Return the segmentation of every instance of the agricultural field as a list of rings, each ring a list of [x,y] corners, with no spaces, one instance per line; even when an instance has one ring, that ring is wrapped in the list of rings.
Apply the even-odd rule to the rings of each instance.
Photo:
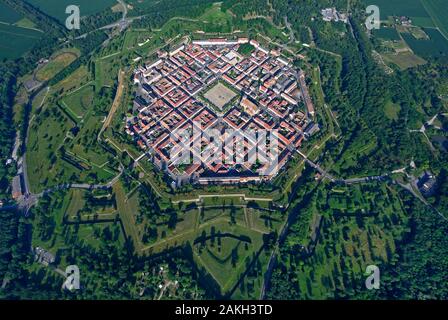
[[[17,22],[23,18],[23,16],[12,8],[6,4],[2,2],[0,2],[0,22],[2,23],[13,24]]]
[[[387,17],[392,16],[406,16],[411,18],[416,25],[428,27],[433,26],[432,20],[430,16],[427,12],[422,4],[422,0],[397,0],[393,1],[387,0],[376,0],[375,3],[380,9],[380,12],[382,20],[386,20]]]
[[[448,16],[448,7],[445,0],[397,0],[393,1],[383,0],[378,0],[374,3],[380,8],[380,12],[383,20],[390,16],[406,16],[411,18],[413,25],[426,28],[438,28],[443,35],[448,39],[448,21],[446,17]]]
[[[427,64],[426,60],[423,59],[409,51],[404,51],[406,52],[394,53],[386,53],[382,54],[382,56],[386,62],[388,62],[392,63],[396,65],[402,70],[415,67],[421,65]]]
[[[428,35],[422,29],[418,27],[411,27],[406,30],[417,40],[428,40],[430,39]]]
[[[45,35],[41,32],[33,29],[24,28],[13,25],[1,24],[0,22],[0,59],[5,58],[15,59],[21,56],[30,49]]]
[[[0,24],[12,25],[15,26],[23,28],[31,29],[35,29],[37,31],[35,23],[26,17],[25,17],[14,9],[5,3],[4,2],[0,2]]]
[[[436,57],[448,54],[448,40],[436,29],[423,28],[424,32],[429,36],[429,40],[418,40],[410,34],[406,33],[402,33],[403,38],[412,50],[416,54],[424,58],[427,57]]]
[[[157,2],[157,0],[143,0],[145,1],[139,0],[128,0],[128,3],[133,7],[138,10],[138,9],[142,9],[144,10],[153,7]]]
[[[162,3],[158,0],[127,0],[126,3],[128,4],[129,16],[139,16],[146,13],[151,12],[163,10],[171,10],[175,8],[178,9],[179,7],[186,10],[190,9],[189,7],[193,6],[197,3],[192,3],[188,1],[174,2],[170,1],[168,2]]]
[[[406,36],[415,40],[416,41],[425,41],[430,39],[423,29],[416,27],[406,27],[398,26],[397,29],[393,28],[382,28],[379,30],[375,31],[375,36],[381,39],[381,45],[380,49],[383,60],[387,63],[395,64],[397,66],[402,70],[404,70],[426,64],[427,61],[414,53],[407,43],[401,38]]]
[[[444,36],[448,40],[448,6],[445,0],[421,0],[423,5],[428,13],[429,13],[435,25]]]
[[[392,41],[398,41],[401,39],[398,33],[395,28],[389,28],[383,27],[378,30],[375,30],[374,33],[375,36],[385,40]]]
[[[76,5],[80,7],[81,16],[86,16],[90,15],[95,14],[104,10],[111,7],[116,4],[116,0],[102,0],[98,1],[84,0],[25,0],[45,13],[55,18],[61,22],[64,23],[68,15],[65,12],[67,6],[72,5]]]
[[[32,29],[39,31],[39,30],[34,22],[27,18],[24,18],[18,21],[13,25],[15,25],[19,27],[25,28]]]

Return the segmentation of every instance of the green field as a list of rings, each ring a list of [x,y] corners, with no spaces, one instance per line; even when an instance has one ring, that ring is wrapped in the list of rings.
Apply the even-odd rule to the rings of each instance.
[[[96,89],[99,90],[103,87],[112,87],[117,78],[119,67],[118,61],[117,61],[112,58],[106,59],[100,59],[95,62],[95,73]]]
[[[12,25],[0,24],[0,58],[18,58],[35,45],[43,35],[43,33],[36,30],[28,29]]]
[[[44,232],[35,231],[32,235],[32,246],[35,247],[40,246],[56,255],[57,251],[65,246],[64,239],[64,227],[62,224],[63,218],[72,198],[70,193],[65,193],[46,197],[42,200],[39,207],[33,209],[34,214],[38,214],[40,210],[44,214],[49,215],[49,221],[46,221],[47,225],[52,225],[54,226],[52,237],[44,236]],[[46,210],[49,206],[51,208],[50,213]]]
[[[248,213],[249,223],[253,229],[264,233],[268,233],[274,230],[279,230],[282,224],[284,219],[278,211],[272,212],[260,210],[251,209],[247,209]]]
[[[220,286],[222,294],[226,294],[234,286],[240,275],[247,267],[254,255],[262,247],[262,234],[252,230],[235,225],[231,225],[227,222],[223,221],[214,221],[213,227],[201,228],[202,232],[201,237],[205,236],[207,240],[204,241],[200,238],[196,238],[194,251],[196,260],[210,273]]]
[[[393,1],[385,0],[377,0],[372,3],[365,1],[364,2],[369,5],[372,4],[377,5],[380,9],[381,19],[385,21],[387,17],[394,16],[406,16],[411,18],[413,25],[424,27],[435,27],[432,15],[430,15],[425,6],[423,2],[425,2],[428,0],[391,0]]]
[[[422,65],[426,64],[426,60],[423,59],[409,51],[405,51],[407,52],[402,52],[397,54],[393,53],[386,53],[382,54],[383,57],[386,62],[390,62],[396,64],[399,68],[403,70],[421,65]]]
[[[377,5],[380,9],[381,16],[384,21],[389,16],[407,16],[411,18],[414,25],[427,28],[438,27],[448,40],[448,3],[444,0],[392,0],[394,1],[386,0],[377,0],[372,3],[367,3]]]
[[[83,221],[97,222],[114,220],[118,214],[115,207],[115,202],[113,198],[109,201],[92,201],[93,197],[92,192],[80,189],[70,189],[71,197],[70,205],[66,209],[65,216],[68,221],[74,222]]]
[[[425,33],[431,38],[428,40],[419,40],[415,39],[412,35],[407,33],[403,33],[402,35],[404,39],[413,51],[418,55],[424,57],[436,57],[444,55],[448,55],[448,40],[436,29],[424,28]]]
[[[71,168],[68,164],[62,163],[61,166],[55,166],[54,161],[58,148],[62,145],[65,139],[66,132],[70,129],[69,123],[65,117],[56,106],[52,105],[47,107],[47,111],[36,119],[30,128],[33,133],[29,138],[29,151],[26,153],[27,157],[27,162],[34,165],[28,171],[28,176],[32,191],[43,190],[48,184],[55,185],[64,181],[60,176],[60,172]]]
[[[67,49],[60,52],[55,53],[48,63],[46,64],[36,72],[36,76],[37,80],[42,81],[46,81],[52,78],[66,67],[75,60],[79,57],[79,51],[76,49]]]
[[[91,106],[92,102],[93,102],[94,88],[93,86],[88,85],[69,95],[64,98],[63,101],[64,105],[73,113],[76,118],[82,119]]]
[[[37,116],[31,129],[37,134],[30,136],[30,147],[27,157],[29,163],[36,162],[35,166],[29,170],[30,182],[34,190],[41,190],[46,187],[58,184],[68,179],[72,181],[82,181],[91,183],[106,182],[116,175],[115,168],[109,165],[109,155],[99,145],[97,139],[98,133],[112,102],[114,94],[112,88],[103,88],[96,96],[90,72],[86,66],[82,66],[66,78],[51,87],[50,93],[53,103],[49,102],[43,105],[43,110]]]
[[[83,119],[83,123],[78,134],[71,142],[67,147],[70,152],[74,153],[77,157],[95,167],[103,167],[108,161],[108,154],[101,148],[97,142],[97,136],[101,127],[104,116],[93,115],[89,113],[89,115]]]
[[[231,32],[232,26],[232,16],[222,11],[220,3],[216,3],[201,16],[197,18],[198,20],[206,22],[205,27],[205,32]],[[213,26],[209,25],[212,22]]]
[[[421,0],[428,13],[429,13],[434,23],[440,30],[448,40],[448,3],[444,0]]]
[[[395,105],[392,101],[388,101],[385,105],[384,107],[384,111],[388,119],[389,118],[391,120],[398,120],[398,116],[401,109],[400,105],[396,104]]]
[[[148,40],[152,38],[153,36],[151,32],[147,30],[136,31],[134,30],[129,30],[126,34],[124,38],[123,45],[123,50],[129,50],[138,48],[142,47],[144,43]],[[140,44],[141,46],[137,45]]]
[[[65,22],[65,21],[68,16],[65,12],[66,7],[70,5],[76,5],[80,7],[81,16],[86,16],[90,15],[95,14],[113,6],[117,2],[114,0],[98,0],[94,1],[88,0],[25,0],[45,13],[57,19],[61,22]]]
[[[375,30],[374,33],[375,36],[386,40],[396,41],[400,40],[399,34],[398,33],[395,28],[389,28],[383,27],[378,30]]]
[[[15,23],[16,26],[24,28],[33,29],[39,30],[34,22],[27,18],[23,18]]]
[[[382,20],[386,20],[386,17],[391,16],[407,16],[412,18],[415,17],[425,17],[429,18],[429,16],[425,9],[420,0],[376,0],[374,1],[364,1],[365,3],[369,2],[368,4],[376,5],[379,7]]]
[[[51,92],[56,93],[63,93],[68,94],[66,93],[72,92],[80,87],[85,84],[89,82],[90,73],[86,66],[81,66],[67,77],[58,83],[51,87]]]

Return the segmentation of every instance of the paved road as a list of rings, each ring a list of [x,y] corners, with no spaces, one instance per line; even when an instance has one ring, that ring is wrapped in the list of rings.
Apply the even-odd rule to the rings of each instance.
[[[290,39],[288,43],[284,45],[286,46],[288,44],[295,42],[296,38],[295,37],[294,31],[292,29],[291,25],[288,21],[288,20],[287,16],[284,16],[284,22],[290,34]]]
[[[116,0],[122,5],[123,9],[123,14],[122,19],[123,21],[126,20],[127,15],[128,13],[127,4],[122,0]]]
[[[427,140],[428,142],[428,144],[432,152],[435,152],[436,150],[431,140],[426,133],[427,126],[428,127],[433,126],[435,121],[439,115],[440,114],[435,114],[431,119],[424,123],[420,129],[416,130],[408,130],[411,132],[419,132],[423,134]]]
[[[42,192],[38,194],[32,195],[34,196],[38,198],[39,198],[47,194],[49,194],[60,190],[71,189],[84,189],[88,190],[101,189],[108,189],[112,187],[119,179],[123,173],[124,169],[123,167],[120,167],[119,172],[119,174],[112,179],[112,180],[105,184],[78,184],[74,183],[70,184],[65,184],[57,186],[47,189]]]
[[[315,169],[321,174],[323,179],[328,179],[333,182],[334,182],[338,181],[331,175],[317,164],[313,162],[304,154],[299,150],[297,150],[297,153],[304,158],[304,159],[307,163],[308,164]]]
[[[398,182],[397,183],[402,187],[407,190],[412,194],[424,204],[432,209],[441,217],[448,222],[448,218],[433,206],[429,203],[426,200],[420,193],[416,191],[418,188],[416,179],[412,181],[410,182],[412,183],[405,184]]]
[[[263,281],[262,287],[260,291],[260,295],[259,299],[262,300],[266,299],[267,280],[269,281],[272,275],[272,273],[274,269],[276,261],[276,256],[279,249],[277,245],[273,251],[272,251],[268,264],[267,270],[264,276]]]
[[[323,179],[327,179],[334,183],[347,184],[349,185],[354,184],[363,183],[373,181],[383,181],[389,178],[389,174],[387,174],[376,176],[371,176],[355,178],[345,179],[340,178],[336,178],[330,174],[328,172],[312,161],[305,155],[299,150],[297,150],[297,154],[298,152],[305,160],[309,165],[315,169],[321,174]]]
[[[24,194],[17,202],[17,206],[13,207],[11,206],[0,208],[0,211],[8,209],[17,208],[24,211],[26,217],[30,209],[37,204],[39,199],[45,195],[53,193],[60,190],[75,189],[84,189],[88,190],[103,189],[108,189],[112,187],[119,179],[123,173],[124,169],[121,165],[119,169],[119,174],[112,179],[112,180],[105,184],[64,184],[60,185],[47,189],[42,192],[37,194],[33,194],[30,192]]]
[[[98,135],[97,140],[100,141],[102,133],[109,127],[110,123],[111,123],[116,111],[119,107],[121,102],[122,96],[125,89],[124,83],[125,81],[125,72],[120,69],[118,73],[118,82],[116,94],[111,108],[105,121]]]
[[[27,215],[31,207],[37,203],[37,197],[31,193],[30,187],[27,170],[26,154],[27,150],[29,136],[29,132],[30,128],[35,116],[33,115],[28,123],[27,129],[23,143],[21,147],[22,151],[22,156],[18,162],[18,173],[21,177],[23,182],[23,186],[24,190],[22,190],[23,196],[18,199],[16,208],[24,211],[25,215]],[[30,104],[36,96],[43,90],[47,90],[43,99],[40,105],[41,108],[50,90],[49,86],[34,92],[30,97]]]
[[[384,174],[386,175],[376,176],[372,176],[360,178],[353,178],[351,179],[339,180],[346,184],[355,184],[373,181],[384,181],[388,179],[389,178],[389,174]]]
[[[127,4],[122,0],[116,0],[122,5],[123,9],[123,14],[121,19],[113,23],[99,28],[89,32],[81,35],[75,38],[75,40],[86,38],[89,34],[99,30],[105,30],[112,29],[118,27],[120,27],[120,32],[124,31],[133,21],[141,19],[147,15],[138,16],[130,18],[127,18],[128,11],[127,6]]]
[[[73,188],[78,189],[104,189],[109,188],[116,183],[123,173],[124,168],[120,165],[119,174],[106,184],[98,184],[94,185],[86,184],[65,184],[53,187],[37,194],[33,194],[30,188],[27,169],[26,155],[29,137],[29,131],[34,118],[34,114],[29,121],[27,129],[26,136],[24,140],[22,148],[23,152],[19,167],[19,171],[23,179],[23,196],[18,199],[16,206],[9,206],[4,208],[0,208],[2,210],[16,208],[24,212],[25,216],[27,216],[30,209],[37,204],[39,199],[46,194],[49,194],[59,190],[69,189]],[[125,19],[127,12],[127,7],[122,18]],[[47,95],[51,87],[46,87],[46,95]],[[32,95],[34,98],[40,91],[45,89],[42,89]],[[125,7],[126,7],[123,1],[118,1]],[[41,107],[44,102],[46,96],[42,102]]]

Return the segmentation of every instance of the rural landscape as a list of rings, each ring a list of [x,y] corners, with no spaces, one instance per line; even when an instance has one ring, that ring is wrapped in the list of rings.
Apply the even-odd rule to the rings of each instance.
[[[448,300],[448,160],[448,7],[444,0],[297,0],[161,0],[0,0],[0,161],[0,296],[2,300]],[[76,5],[80,11],[79,28],[68,29],[66,7]],[[368,28],[369,4],[379,7],[379,28]],[[77,267],[80,282],[67,286],[67,267]],[[381,271],[381,279],[372,288],[367,285],[371,268]]]

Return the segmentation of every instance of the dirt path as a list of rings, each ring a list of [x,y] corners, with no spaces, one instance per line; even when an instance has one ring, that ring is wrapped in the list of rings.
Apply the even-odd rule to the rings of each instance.
[[[100,139],[101,134],[105,131],[110,124],[117,110],[120,105],[124,90],[124,84],[125,74],[126,73],[121,70],[120,69],[118,76],[118,82],[117,91],[110,111],[98,135],[98,139]]]

